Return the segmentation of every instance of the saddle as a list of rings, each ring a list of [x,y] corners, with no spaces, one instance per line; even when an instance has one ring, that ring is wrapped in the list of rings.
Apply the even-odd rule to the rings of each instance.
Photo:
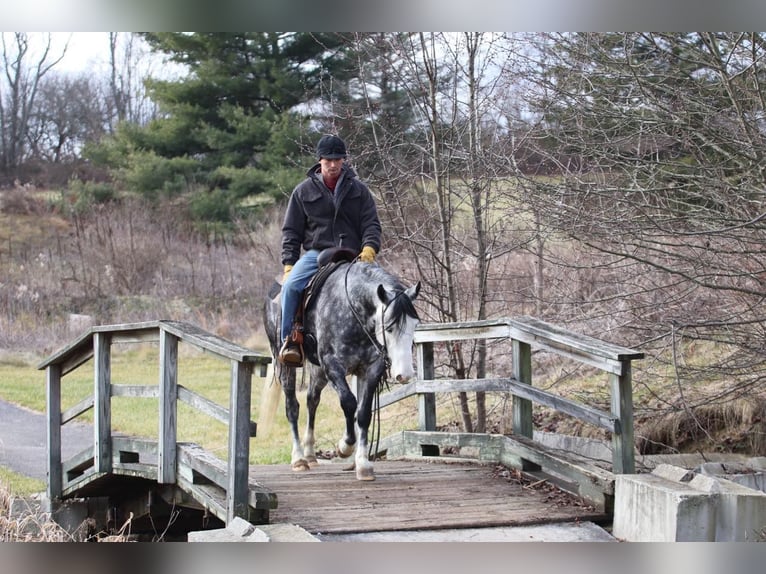
[[[316,353],[316,339],[314,334],[305,332],[303,324],[304,315],[309,309],[327,279],[341,264],[355,261],[357,253],[349,249],[341,247],[332,247],[321,251],[317,259],[318,270],[310,279],[303,292],[302,302],[298,307],[293,323],[293,330],[290,336],[293,341],[301,345],[304,356],[314,364],[318,364]]]

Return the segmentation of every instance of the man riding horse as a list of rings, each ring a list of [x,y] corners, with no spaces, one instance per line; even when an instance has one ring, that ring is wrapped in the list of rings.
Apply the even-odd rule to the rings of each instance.
[[[356,253],[361,261],[372,263],[381,246],[381,227],[374,198],[368,188],[346,162],[347,153],[344,141],[336,135],[325,135],[318,141],[316,152],[318,162],[309,169],[306,178],[296,186],[290,197],[282,228],[282,261],[284,272],[281,300],[282,315],[280,336],[282,343],[277,359],[283,364],[292,367],[301,366],[304,358],[300,334],[294,331],[294,318],[306,286],[318,268],[318,256],[322,250],[333,247],[342,247]]]

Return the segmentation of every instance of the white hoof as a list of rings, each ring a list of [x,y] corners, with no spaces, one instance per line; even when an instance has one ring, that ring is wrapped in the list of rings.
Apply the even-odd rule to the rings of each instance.
[[[346,443],[344,439],[341,439],[337,446],[337,450],[338,456],[343,457],[341,458],[346,458],[353,454],[355,449],[355,445],[350,445]]]

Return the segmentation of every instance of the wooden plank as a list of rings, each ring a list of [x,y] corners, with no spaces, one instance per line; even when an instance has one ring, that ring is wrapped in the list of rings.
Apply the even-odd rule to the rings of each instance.
[[[228,485],[226,464],[197,445],[190,443],[178,443],[177,449],[178,455],[178,483],[187,482],[201,483],[210,482],[225,490]],[[255,508],[269,509],[276,507],[277,501],[276,494],[263,486],[252,473],[249,473],[248,487],[250,492],[248,497],[250,505]]]
[[[522,384],[531,387],[532,383],[531,354],[531,346],[527,343],[514,339],[512,343],[512,362],[514,378]],[[530,399],[519,396],[513,398],[513,413],[512,422],[514,434],[531,438],[533,434],[532,403]]]
[[[278,493],[279,505],[270,515],[271,521],[295,523],[313,533],[333,533],[502,526],[549,523],[604,518],[604,514],[582,506],[553,506],[546,503],[545,493],[525,488],[520,484],[501,477],[492,465],[445,464],[428,461],[387,461],[375,462],[376,480],[372,482],[357,481],[353,472],[344,471],[345,464],[328,463],[306,472],[294,473],[288,465],[271,465],[251,467],[251,475],[256,475],[263,485]]]
[[[94,406],[94,398],[92,395],[85,398],[65,411],[61,413],[61,424],[64,424],[76,418],[86,412]]]
[[[206,350],[225,358],[236,361],[258,364],[267,364],[271,362],[271,356],[253,351],[205,331],[194,325],[178,321],[163,321],[159,322],[161,328],[175,335],[180,339],[201,349]]]
[[[38,365],[37,369],[42,370],[53,364],[62,365],[62,372],[62,376],[86,361],[92,356],[92,332],[89,330],[82,334],[69,344],[51,355]],[[68,370],[64,369],[63,366],[70,362],[75,366],[70,366]],[[73,357],[81,358],[84,356],[88,357],[83,360],[73,359]]]
[[[176,447],[177,437],[178,357],[178,337],[162,329],[160,333],[159,399],[159,456],[157,472],[157,481],[162,484],[171,484],[176,482]]]
[[[46,387],[47,433],[47,495],[49,500],[55,500],[61,497],[63,487],[61,437],[62,416],[61,409],[61,367],[57,364],[51,364],[46,369]]]
[[[94,416],[95,438],[94,453],[95,459],[94,464],[96,472],[111,472],[111,403],[110,399],[111,371],[110,334],[101,332],[93,334],[94,358]]]
[[[416,394],[427,393],[476,392],[481,391],[510,393],[522,399],[526,399],[552,408],[575,417],[613,433],[620,433],[620,427],[619,420],[611,414],[543,390],[532,387],[512,378],[495,378],[491,379],[451,379],[419,380],[403,385],[380,397],[380,409]]]
[[[419,415],[418,428],[422,430],[436,430],[436,403],[435,394],[431,393],[421,393],[418,399],[419,406],[418,411]],[[417,373],[418,379],[433,379],[434,375],[434,356],[432,343],[424,343],[417,346]]]
[[[133,337],[143,337],[142,332],[158,329],[158,321],[129,324],[104,325],[92,327],[63,348],[51,355],[38,365],[38,369],[42,370],[52,363],[62,365],[62,376],[73,370],[88,360],[93,356],[93,347],[92,338],[95,333],[113,333],[117,339],[123,336],[127,338],[129,332],[133,332]]]
[[[533,463],[534,467],[561,477],[575,485],[575,494],[584,498],[602,509],[614,493],[614,474],[595,465],[583,457],[547,447],[528,438],[520,436],[488,435],[437,432],[403,431],[401,442],[394,451],[400,457],[402,452],[412,456],[420,455],[422,444],[437,445],[442,448],[456,446],[476,446],[483,450],[478,457],[484,461],[495,460],[508,466],[517,467],[521,466],[521,470],[534,470],[527,467],[528,463]]]
[[[509,338],[508,320],[503,318],[478,321],[445,323],[425,323],[418,325],[415,332],[414,341],[416,345],[428,342],[441,342],[459,340],[490,338]]]
[[[120,384],[111,384],[111,397],[126,397],[149,398],[158,398],[160,395],[159,389],[157,385],[142,385]]]
[[[177,385],[177,398],[183,402],[189,405],[203,413],[225,424],[229,424],[229,413],[228,409],[193,391],[181,385]]]
[[[228,425],[230,421],[230,417],[229,410],[205,397],[181,385],[177,385],[178,399],[205,414],[212,417],[221,422]],[[255,421],[249,420],[249,432],[251,437],[256,436],[257,424]]]
[[[621,432],[612,435],[613,455],[613,471],[618,474],[630,474],[635,473],[635,453],[633,425],[632,380],[631,367],[628,363],[622,376],[611,374],[611,413],[620,421]]]
[[[587,335],[573,332],[553,324],[531,317],[526,316],[513,319],[507,319],[512,335],[517,331],[532,335],[533,339],[527,342],[534,343],[545,342],[553,346],[567,348],[571,350],[620,362],[640,359],[644,358],[644,353],[636,350],[612,344]]]
[[[228,444],[228,455],[227,514],[227,523],[236,517],[240,517],[246,520],[249,516],[248,503],[248,476],[249,456],[251,389],[252,366],[239,361],[231,361],[230,402],[229,412],[230,414]]]

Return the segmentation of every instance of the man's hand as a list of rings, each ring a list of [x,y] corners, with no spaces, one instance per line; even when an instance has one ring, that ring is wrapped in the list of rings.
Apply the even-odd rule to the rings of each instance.
[[[364,246],[359,256],[359,260],[366,263],[373,263],[375,258],[376,252],[374,248],[370,246]]]
[[[293,267],[293,265],[285,265],[284,268],[282,282],[283,286],[286,281],[289,274]]]

